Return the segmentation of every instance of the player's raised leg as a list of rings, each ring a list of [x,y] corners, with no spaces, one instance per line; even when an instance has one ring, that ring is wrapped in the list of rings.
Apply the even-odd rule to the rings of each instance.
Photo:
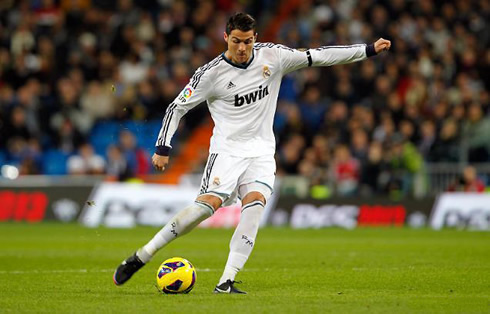
[[[222,200],[217,197],[212,195],[202,195],[197,198],[195,202],[175,215],[148,243],[131,256],[122,262],[116,270],[113,277],[115,285],[122,285],[132,277],[132,275],[149,262],[155,253],[175,239],[186,234],[197,226],[201,222],[212,215],[216,209],[220,208]]]
[[[265,203],[265,197],[259,192],[250,192],[242,199],[242,211],[239,223],[230,242],[230,253],[222,276],[214,291],[216,293],[228,293],[245,294],[246,292],[238,290],[235,286],[235,276],[244,266],[250,255],[253,249]]]

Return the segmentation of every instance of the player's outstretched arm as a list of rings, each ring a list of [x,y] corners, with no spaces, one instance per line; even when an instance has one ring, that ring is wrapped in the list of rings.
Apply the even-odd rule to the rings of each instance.
[[[389,49],[391,45],[391,41],[381,38],[375,42],[370,44],[358,44],[343,46],[325,46],[318,48],[308,50],[306,54],[310,53],[311,63],[312,66],[328,66],[351,63],[361,61],[378,54]]]
[[[152,163],[155,169],[159,171],[164,171],[169,161],[169,156],[162,156],[155,153],[152,157]]]
[[[276,45],[281,66],[284,74],[306,67],[317,67],[351,63],[361,61],[385,51],[389,50],[391,46],[391,41],[381,38],[375,42],[370,44],[360,44],[335,46],[323,46],[318,48],[304,49],[293,49],[280,45]]]

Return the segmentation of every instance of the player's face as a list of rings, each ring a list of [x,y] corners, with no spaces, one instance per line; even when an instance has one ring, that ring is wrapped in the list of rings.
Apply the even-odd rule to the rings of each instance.
[[[228,47],[228,52],[227,57],[229,57],[232,62],[240,64],[248,61],[252,54],[253,46],[256,39],[256,35],[253,30],[247,31],[246,32],[235,29],[230,32],[229,36],[225,31],[224,39],[227,43]]]

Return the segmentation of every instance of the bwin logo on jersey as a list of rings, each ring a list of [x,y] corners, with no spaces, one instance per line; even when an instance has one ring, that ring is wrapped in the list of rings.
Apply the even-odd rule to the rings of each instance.
[[[260,100],[269,94],[268,90],[268,86],[265,86],[263,89],[262,86],[259,86],[259,89],[252,92],[246,95],[242,96],[238,95],[239,94],[235,95],[235,102],[234,106],[239,107],[245,104],[245,103],[248,104],[256,102],[258,100]]]

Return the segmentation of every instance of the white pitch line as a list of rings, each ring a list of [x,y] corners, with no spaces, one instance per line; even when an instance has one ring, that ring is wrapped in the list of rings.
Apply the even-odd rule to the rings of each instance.
[[[27,271],[19,270],[4,271],[0,271],[0,274],[33,274],[31,273],[38,274],[42,274],[63,273],[78,273],[107,272],[111,272],[115,270],[113,269],[90,270],[84,269],[67,269],[65,270],[31,270]]]
[[[45,274],[68,273],[107,273],[114,272],[115,269],[98,269],[93,270],[83,269],[67,269],[65,270],[30,270],[28,271],[20,270],[0,271],[0,275],[7,274],[7,275],[14,274]],[[196,270],[199,272],[221,272],[223,269],[197,268]],[[267,271],[268,269],[244,269],[241,271],[248,271],[252,272],[259,271]]]

